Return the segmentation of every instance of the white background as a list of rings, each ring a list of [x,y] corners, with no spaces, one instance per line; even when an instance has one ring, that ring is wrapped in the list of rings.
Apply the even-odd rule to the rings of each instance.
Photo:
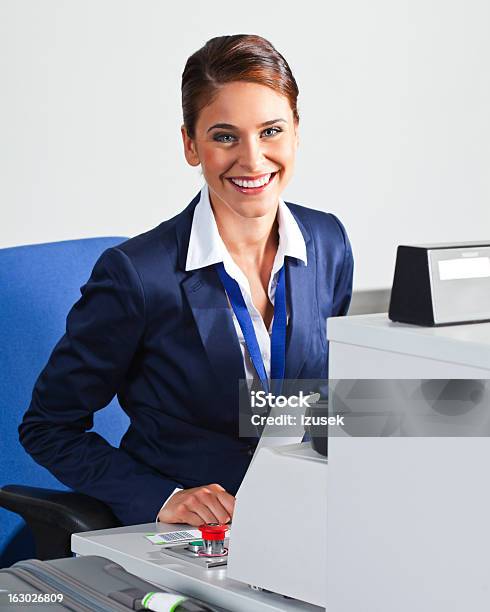
[[[136,235],[181,211],[202,186],[199,171],[186,165],[181,146],[180,78],[187,57],[215,35],[255,32],[269,39],[289,62],[300,87],[301,140],[296,175],[283,195],[286,200],[336,213],[348,229],[356,259],[355,289],[372,289],[391,285],[396,244],[490,239],[490,4],[485,0],[389,0],[268,3],[251,0],[242,5],[223,1],[175,3],[151,0],[0,0],[0,247],[99,235]]]

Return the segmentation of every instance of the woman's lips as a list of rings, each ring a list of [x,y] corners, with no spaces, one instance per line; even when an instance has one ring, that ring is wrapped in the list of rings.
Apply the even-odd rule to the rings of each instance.
[[[269,181],[265,184],[261,186],[257,187],[241,187],[233,182],[231,178],[227,178],[228,182],[238,191],[247,195],[255,195],[261,193],[274,181],[275,177],[278,172],[276,171],[270,175]]]

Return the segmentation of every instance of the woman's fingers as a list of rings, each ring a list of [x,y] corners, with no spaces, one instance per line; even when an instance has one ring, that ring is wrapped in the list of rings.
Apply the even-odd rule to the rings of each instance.
[[[205,522],[216,522],[224,524],[230,521],[231,517],[230,513],[221,501],[219,496],[224,494],[221,492],[217,492],[208,487],[203,487],[198,495],[200,500],[213,515],[215,519]]]
[[[184,505],[187,510],[196,514],[201,518],[201,523],[208,523],[217,522],[217,518],[212,511],[206,504],[201,501],[202,496],[198,493],[190,496],[185,500]]]
[[[229,521],[233,516],[234,509],[235,503],[235,497],[230,494],[222,487],[218,484],[214,484],[207,487],[215,492],[216,492],[216,497],[219,502],[229,516]]]

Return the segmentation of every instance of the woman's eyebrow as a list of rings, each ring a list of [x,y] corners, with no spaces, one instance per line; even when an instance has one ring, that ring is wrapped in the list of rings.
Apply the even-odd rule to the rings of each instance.
[[[238,129],[237,127],[231,124],[223,123],[218,123],[208,128],[207,132],[212,131],[210,130],[218,128],[225,129]],[[279,122],[287,122],[286,120],[281,118],[277,118],[277,119],[270,120],[263,123],[258,126],[259,127],[265,127],[273,124]]]

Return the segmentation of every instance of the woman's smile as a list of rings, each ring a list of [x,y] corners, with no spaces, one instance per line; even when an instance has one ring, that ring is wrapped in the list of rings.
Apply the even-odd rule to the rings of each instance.
[[[244,176],[238,177],[224,177],[228,180],[235,190],[247,195],[255,195],[261,193],[272,184],[277,173],[277,171],[260,175],[253,177]]]

